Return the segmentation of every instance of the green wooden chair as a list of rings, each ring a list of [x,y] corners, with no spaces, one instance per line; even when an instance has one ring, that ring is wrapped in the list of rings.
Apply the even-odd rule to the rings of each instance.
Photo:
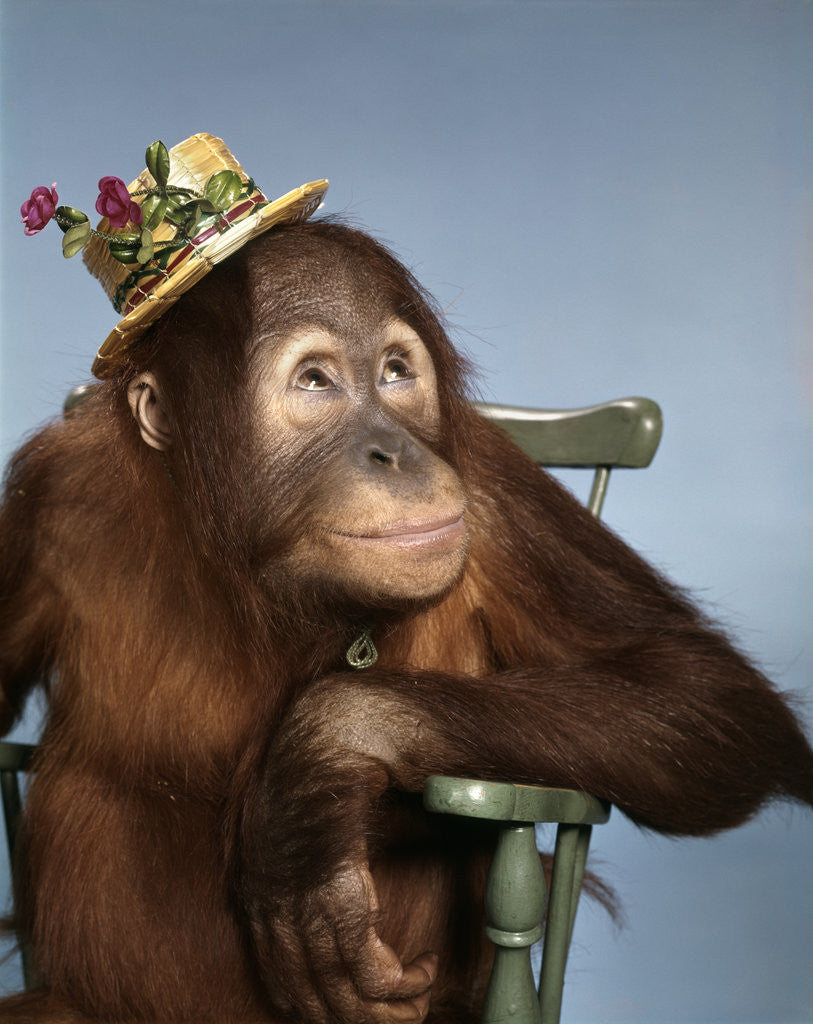
[[[2,796],[3,811],[9,860],[12,871],[15,863],[17,829],[22,803],[19,776],[29,769],[35,748],[33,745],[0,740],[0,792]],[[34,974],[28,947],[22,942],[20,948],[25,989],[33,987],[34,981]]]
[[[486,887],[487,936],[495,945],[495,959],[482,1013],[485,1024],[559,1024],[565,969],[593,825],[607,822],[611,808],[588,794],[575,791],[478,780],[432,776],[424,788],[424,806],[430,811],[491,820],[501,824]],[[494,420],[534,461],[549,468],[576,467],[595,470],[587,508],[599,517],[612,468],[645,468],[655,455],[662,432],[662,415],[656,403],[644,398],[627,398],[579,410],[533,410],[480,404],[480,412]],[[546,882],[536,847],[534,823],[558,823],[546,916]],[[531,946],[545,935],[538,989],[532,973]]]
[[[592,825],[607,822],[610,807],[590,795],[576,791],[434,776],[427,781],[423,803],[431,811],[492,820],[502,824],[486,890],[487,934],[496,945],[495,962],[486,997],[483,1020],[489,1024],[558,1024],[567,955],[585,868]],[[647,467],[656,452],[662,429],[661,409],[653,402],[642,398],[628,398],[580,410],[533,410],[487,405],[477,407],[493,420],[534,460],[548,467],[593,468],[594,476],[588,506],[593,515],[600,515],[611,469]],[[14,864],[17,823],[21,807],[19,775],[28,769],[35,748],[31,745],[0,741],[0,781],[9,854]],[[534,823],[558,823],[549,896],[545,916],[546,884],[536,848]],[[539,993],[533,979],[529,948],[545,933]],[[27,949],[22,949],[25,986],[30,988],[34,977]],[[66,401],[66,413],[82,401],[78,388]]]

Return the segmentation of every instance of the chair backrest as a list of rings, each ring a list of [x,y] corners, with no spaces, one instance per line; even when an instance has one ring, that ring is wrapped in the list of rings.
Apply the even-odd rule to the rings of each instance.
[[[539,464],[547,468],[584,468],[594,470],[593,486],[587,504],[593,515],[600,516],[611,470],[615,468],[644,468],[650,464],[657,450],[662,434],[662,414],[658,404],[648,398],[630,397],[588,407],[567,410],[533,409],[477,403],[478,410],[499,425],[517,446]]]

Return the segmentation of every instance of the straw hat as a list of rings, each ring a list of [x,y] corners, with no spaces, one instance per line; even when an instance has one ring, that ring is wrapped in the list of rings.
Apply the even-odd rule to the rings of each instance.
[[[236,172],[245,186],[240,195],[213,218],[211,214],[202,223],[194,237],[181,239],[182,244],[167,250],[162,260],[150,259],[145,263],[123,263],[112,257],[109,243],[95,234],[85,246],[84,260],[90,270],[99,280],[115,307],[123,316],[99,350],[91,371],[101,380],[112,375],[125,351],[142,336],[150,325],[218,263],[254,238],[278,224],[304,221],[317,210],[329,186],[325,179],[307,183],[270,203],[246,174],[220,139],[202,132],[169,149],[169,171],[165,185],[192,191],[201,196],[212,176],[222,171]],[[156,179],[145,169],[128,187],[131,200],[139,205],[147,198],[140,191],[156,188]],[[178,239],[178,229],[168,220],[163,220],[151,231],[156,246]],[[97,230],[105,234],[109,229],[107,219],[102,219]]]

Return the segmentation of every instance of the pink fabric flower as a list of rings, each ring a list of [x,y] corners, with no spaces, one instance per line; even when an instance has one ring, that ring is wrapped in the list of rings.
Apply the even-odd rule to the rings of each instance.
[[[113,176],[104,176],[98,183],[100,194],[96,202],[95,207],[98,213],[107,218],[111,227],[118,228],[125,227],[129,221],[139,226],[142,222],[142,213],[139,205],[132,201],[129,193],[125,184],[120,178]]]
[[[59,197],[56,191],[56,183],[53,183],[50,189],[44,186],[38,186],[32,192],[30,198],[21,205],[21,214],[24,226],[25,235],[33,235],[41,231],[54,216]]]

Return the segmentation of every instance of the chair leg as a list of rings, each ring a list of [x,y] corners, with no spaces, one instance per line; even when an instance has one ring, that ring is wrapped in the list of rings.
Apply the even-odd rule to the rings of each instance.
[[[14,865],[14,854],[16,842],[17,826],[21,811],[21,799],[19,783],[16,770],[2,770],[0,774],[0,791],[2,795],[3,808],[6,827],[6,836],[10,863]]]
[[[557,833],[541,971],[539,991],[542,1024],[559,1024],[563,991],[565,969],[585,866],[590,837],[591,826],[560,824]]]
[[[571,902],[567,948],[569,952],[586,867],[587,858],[592,831],[592,825],[579,825],[578,830],[577,844],[571,895]]]
[[[535,843],[535,829],[531,823],[504,827],[500,830],[497,846],[489,873],[486,890],[487,936],[495,945],[495,961],[485,999],[483,1014],[483,1024],[540,1024],[540,1011],[531,965],[530,948],[541,936],[546,890],[544,875]]]
[[[6,833],[11,873],[13,874],[16,860],[15,855],[18,826],[22,805],[19,782],[16,770],[0,772],[0,789],[6,826]],[[26,942],[20,942],[19,947],[22,963],[23,978],[25,989],[29,990],[34,987],[36,979],[29,947]]]

